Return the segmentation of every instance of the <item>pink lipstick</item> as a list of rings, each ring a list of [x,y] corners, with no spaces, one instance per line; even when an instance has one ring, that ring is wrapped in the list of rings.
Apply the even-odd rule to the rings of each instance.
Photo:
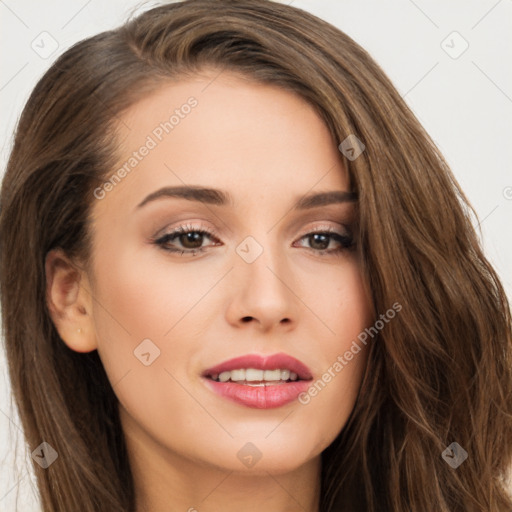
[[[255,408],[264,409],[280,407],[289,403],[296,399],[299,394],[308,389],[312,375],[308,367],[298,360],[284,353],[279,353],[271,356],[263,356],[256,354],[251,354],[226,361],[204,371],[202,376],[206,385],[213,391],[223,397],[245,406]]]

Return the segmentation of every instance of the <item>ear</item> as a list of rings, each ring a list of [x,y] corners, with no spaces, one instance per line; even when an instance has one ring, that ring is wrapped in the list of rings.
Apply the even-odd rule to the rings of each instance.
[[[46,299],[51,318],[61,338],[69,348],[77,352],[89,352],[97,348],[97,343],[92,314],[92,297],[86,273],[71,261],[61,248],[49,251],[45,259],[46,282]]]

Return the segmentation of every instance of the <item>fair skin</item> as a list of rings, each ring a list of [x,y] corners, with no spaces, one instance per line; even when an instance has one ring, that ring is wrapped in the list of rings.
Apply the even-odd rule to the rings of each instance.
[[[258,409],[232,402],[208,389],[201,374],[205,369],[241,355],[287,353],[309,366],[315,382],[347,350],[360,332],[372,322],[371,300],[364,291],[357,251],[345,248],[334,236],[315,239],[307,234],[328,229],[347,237],[354,218],[354,202],[342,202],[295,211],[293,207],[302,196],[329,191],[349,191],[348,176],[335,143],[318,114],[298,96],[273,86],[251,83],[224,71],[218,78],[203,75],[167,85],[132,106],[119,123],[120,165],[146,142],[148,135],[192,95],[198,100],[197,106],[102,199],[93,199],[92,210],[94,246],[91,275],[76,269],[60,250],[50,251],[46,263],[49,307],[62,340],[78,353],[97,349],[120,404],[120,416],[130,456],[137,498],[137,512],[190,511],[319,511],[321,453],[340,433],[353,408],[367,360],[367,351],[364,347],[306,406],[297,400],[278,408]],[[214,231],[215,237],[202,236],[203,252],[191,255],[168,252],[150,241],[182,225]],[[164,187],[186,185],[221,189],[232,196],[233,204],[218,205],[183,198],[161,197],[137,207],[149,194]],[[252,263],[246,262],[235,249],[250,235],[264,250]],[[133,353],[147,337],[161,352],[147,367]],[[236,454],[250,441],[263,456],[252,468],[244,465]],[[195,244],[177,236],[167,247],[192,250]]]

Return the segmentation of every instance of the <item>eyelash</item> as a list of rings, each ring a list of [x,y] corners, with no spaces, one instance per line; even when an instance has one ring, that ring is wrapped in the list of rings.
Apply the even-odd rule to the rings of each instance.
[[[166,244],[183,234],[196,233],[206,236],[217,242],[219,242],[215,232],[206,229],[196,228],[190,225],[181,225],[172,231],[163,235],[160,238],[151,240],[156,245],[167,252],[178,253],[181,257],[185,254],[194,256],[205,251],[208,247],[203,247],[195,249],[189,249],[185,250],[169,248]],[[326,235],[338,241],[342,246],[336,249],[325,249],[321,250],[305,247],[315,253],[322,255],[336,255],[341,253],[354,247],[354,242],[352,237],[347,235],[342,235],[336,232],[333,228],[328,227],[312,231],[302,236],[299,240],[303,239],[316,234]]]

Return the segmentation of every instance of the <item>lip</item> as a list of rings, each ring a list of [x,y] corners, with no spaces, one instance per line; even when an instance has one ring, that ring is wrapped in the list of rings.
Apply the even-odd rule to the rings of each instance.
[[[256,354],[250,354],[228,360],[204,371],[202,377],[208,377],[214,374],[219,374],[225,371],[230,371],[243,368],[251,368],[264,370],[287,369],[296,373],[301,380],[312,380],[312,374],[307,366],[297,359],[284,353],[278,353],[268,356],[263,356]]]
[[[248,407],[260,409],[267,409],[281,407],[293,401],[303,392],[307,390],[312,379],[312,374],[308,367],[298,360],[284,353],[280,353],[269,356],[263,356],[255,354],[251,354],[226,361],[204,371],[202,375],[204,382],[208,388],[222,397]],[[219,382],[209,378],[213,374],[219,374],[225,371],[237,370],[241,368],[251,368],[264,370],[287,369],[296,373],[301,380],[284,382],[280,384],[266,386],[252,386],[231,382]]]

